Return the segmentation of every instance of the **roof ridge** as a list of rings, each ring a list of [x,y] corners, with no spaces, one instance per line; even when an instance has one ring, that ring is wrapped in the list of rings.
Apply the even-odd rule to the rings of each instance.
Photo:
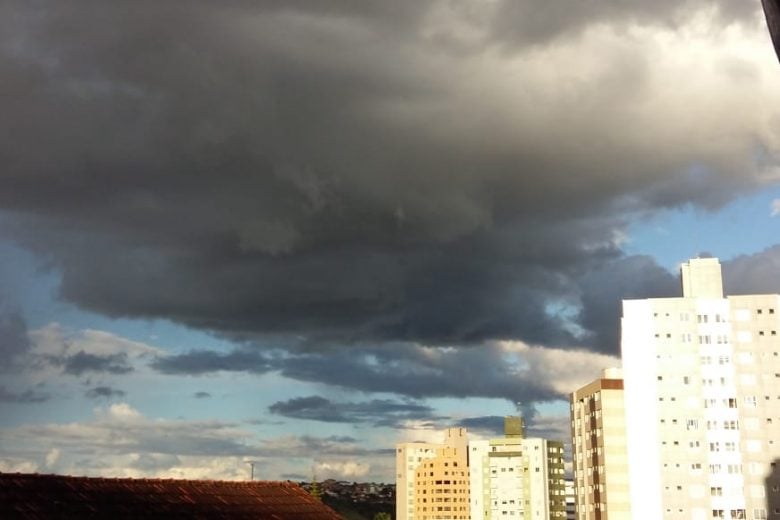
[[[213,479],[193,479],[170,477],[140,477],[118,476],[69,475],[50,473],[40,473],[4,472],[0,471],[0,477],[6,476],[21,477],[76,479],[115,481],[123,480],[127,481],[150,482],[177,482],[200,483],[220,483],[243,484],[251,485],[256,484],[290,485],[295,486],[300,486],[296,483],[289,480],[243,480]]]

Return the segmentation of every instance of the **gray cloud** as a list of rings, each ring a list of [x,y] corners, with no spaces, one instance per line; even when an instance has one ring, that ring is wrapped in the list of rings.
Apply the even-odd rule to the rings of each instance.
[[[257,456],[278,457],[309,457],[316,458],[325,457],[346,456],[357,457],[361,456],[378,455],[388,456],[393,450],[384,448],[380,449],[366,448],[359,444],[356,438],[348,436],[340,436],[336,435],[325,437],[304,435],[265,440],[259,448],[254,451]]]
[[[457,422],[456,426],[465,428],[471,432],[476,432],[487,436],[498,437],[502,436],[504,432],[504,416],[482,416],[480,417],[472,417],[463,419]]]
[[[69,356],[65,356],[61,359],[53,360],[55,363],[62,364],[65,373],[77,376],[92,372],[98,373],[121,374],[126,374],[135,370],[128,361],[127,354],[123,353],[104,355],[91,354],[83,351],[77,353]]]
[[[27,332],[26,322],[20,310],[9,305],[0,296],[0,372],[13,369],[30,350],[30,341]]]
[[[101,398],[120,398],[125,396],[127,394],[123,390],[117,389],[107,386],[97,386],[90,389],[85,392],[85,396],[92,399]]]
[[[292,357],[286,361],[281,373],[290,378],[323,383],[370,392],[394,392],[414,398],[431,397],[485,397],[504,398],[511,401],[536,402],[556,399],[561,396],[551,385],[550,381],[539,380],[536,374],[531,374],[515,360],[507,359],[501,349],[494,345],[483,345],[479,348],[453,349],[428,348],[412,345],[395,345],[391,348],[365,348],[358,352],[346,350],[324,354],[314,354]]]
[[[3,104],[0,185],[0,233],[44,257],[62,277],[61,297],[82,307],[115,317],[161,318],[234,337],[305,336],[304,344],[353,345],[416,342],[438,345],[464,345],[502,338],[615,352],[613,327],[605,314],[622,293],[599,286],[605,264],[624,258],[614,234],[626,228],[629,215],[688,204],[710,209],[763,185],[754,150],[764,150],[767,163],[776,164],[773,134],[763,122],[777,115],[766,105],[713,114],[712,107],[744,102],[745,86],[726,74],[706,96],[676,98],[662,87],[669,72],[655,68],[666,50],[626,29],[633,27],[679,28],[701,10],[718,6],[711,32],[732,21],[753,31],[759,8],[735,0],[670,2],[565,1],[473,2],[305,2],[249,1],[173,3],[77,0],[65,3],[8,1],[0,9],[0,98]],[[245,353],[196,353],[159,360],[154,367],[172,374],[231,370]],[[348,385],[393,390],[406,386],[403,380],[370,365],[370,350],[350,360],[346,353],[335,358],[364,373],[348,376]],[[313,355],[282,361],[250,355],[250,372],[263,373],[276,365],[295,377],[314,379],[320,359]],[[530,390],[500,372],[497,381],[465,384],[477,395],[548,394]],[[639,289],[666,277],[648,263],[628,290]],[[769,81],[752,61],[739,66],[761,88]],[[388,359],[409,370],[438,370],[400,357]],[[406,395],[422,395],[430,390],[419,378]],[[609,36],[589,34],[585,27],[613,27]],[[70,370],[81,373],[98,361],[83,359]],[[458,359],[492,371],[465,352]],[[575,312],[580,304],[599,302],[598,309]],[[441,374],[442,394],[456,392]]]
[[[672,297],[681,295],[679,278],[659,266],[650,256],[633,256],[610,261],[584,274],[579,282],[581,293],[581,309],[577,320],[587,331],[594,331],[591,342],[594,349],[606,353],[617,354],[619,350],[620,320],[622,313],[621,303],[623,299],[666,297]]]
[[[196,375],[220,371],[239,371],[262,374],[275,369],[274,360],[265,353],[256,351],[242,350],[237,350],[227,353],[201,350],[203,351],[193,351],[184,354],[157,358],[149,365],[160,373],[173,374]]]
[[[319,383],[368,392],[393,392],[413,398],[436,397],[467,397],[472,396],[504,398],[512,402],[531,403],[558,399],[564,396],[551,379],[540,378],[539,367],[532,367],[525,358],[506,352],[499,344],[486,344],[471,348],[428,347],[407,343],[397,343],[392,345],[369,346],[364,345],[343,349],[336,348],[325,351],[291,352],[284,355],[270,356],[264,351],[246,348],[227,353],[204,351],[158,358],[150,365],[157,371],[168,374],[197,375],[222,371],[257,373],[276,371],[288,378]],[[394,425],[398,414],[425,414],[425,407],[418,409],[413,404],[379,400],[369,403],[334,403],[324,398],[314,396],[275,404],[272,412],[283,414],[337,422],[385,420]],[[383,411],[385,419],[373,418],[369,412],[371,403]],[[559,367],[563,373],[566,367]]]
[[[320,396],[308,396],[281,401],[269,406],[269,412],[290,418],[339,423],[368,424],[375,426],[385,426],[398,427],[402,425],[403,421],[425,419],[429,420],[436,419],[432,407],[411,402],[401,402],[396,400],[378,399],[362,402],[336,402]]]
[[[523,413],[525,425],[525,433],[527,437],[539,437],[547,439],[565,441],[568,446],[570,437],[568,416],[542,416],[535,409],[531,409],[529,414]],[[467,428],[471,432],[475,432],[484,436],[499,437],[504,436],[504,416],[482,416],[465,418],[457,422],[456,426]]]
[[[746,255],[740,255],[728,261],[722,263],[724,290],[725,294],[755,294],[780,293],[780,244],[754,254]]]
[[[30,389],[20,392],[9,390],[4,386],[0,384],[0,402],[11,403],[41,403],[47,401],[52,397],[49,394],[40,392]]]
[[[661,0],[653,2],[638,0],[623,1],[605,0],[572,3],[565,0],[552,0],[545,2],[530,0],[501,0],[491,20],[495,37],[513,46],[543,42],[558,38],[569,38],[580,31],[598,23],[615,24],[635,23],[645,25],[657,25],[676,29],[680,27],[692,12],[709,8],[716,8],[720,23],[727,24],[738,20],[749,23],[757,14],[757,5],[736,0]]]

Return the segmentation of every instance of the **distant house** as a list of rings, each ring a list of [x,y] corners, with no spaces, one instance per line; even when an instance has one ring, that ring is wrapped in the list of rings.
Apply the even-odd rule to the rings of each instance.
[[[241,482],[225,481],[72,477],[52,475],[0,473],[0,518],[48,519],[53,518],[140,518],[235,519],[312,520],[336,520],[341,518],[337,513],[313,497],[293,482],[246,481]]]

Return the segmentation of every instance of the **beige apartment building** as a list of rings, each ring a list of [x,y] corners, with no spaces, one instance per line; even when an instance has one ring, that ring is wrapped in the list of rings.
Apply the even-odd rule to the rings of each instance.
[[[623,301],[621,353],[623,364],[627,462],[634,519],[718,519],[780,519],[780,485],[777,466],[780,456],[780,295],[723,295],[719,261],[712,258],[693,259],[682,266],[682,297]],[[607,510],[612,497],[607,493]]]
[[[577,520],[631,520],[631,506],[629,494],[624,401],[623,396],[623,381],[620,369],[606,369],[601,377],[572,393],[570,399],[573,467],[575,500],[575,516]]]
[[[443,444],[424,443],[404,443],[396,446],[396,520],[469,520],[469,478],[468,473],[467,432],[465,428],[450,428],[445,431],[445,439]]]
[[[436,457],[423,461],[416,471],[415,482],[415,498],[416,518],[423,520],[466,520],[470,519],[469,502],[469,479],[467,455],[464,447],[445,447],[439,449]]]
[[[452,428],[445,431],[445,438],[443,444],[423,443],[403,443],[396,446],[396,520],[534,520],[561,519],[566,518],[566,499],[563,443],[536,438],[524,438],[522,418],[508,416],[505,420],[505,436],[497,439],[468,441],[465,428]]]

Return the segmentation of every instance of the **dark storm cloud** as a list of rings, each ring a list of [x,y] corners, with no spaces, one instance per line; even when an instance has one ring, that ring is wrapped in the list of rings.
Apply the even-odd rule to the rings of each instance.
[[[432,407],[410,402],[401,402],[396,400],[378,399],[362,402],[336,402],[320,396],[309,396],[280,401],[269,406],[269,412],[290,418],[328,422],[360,424],[364,423],[376,426],[387,426],[398,427],[403,421],[424,419],[428,420],[435,419]]]
[[[157,358],[149,366],[162,373],[169,374],[196,375],[220,371],[239,371],[260,374],[270,371],[275,368],[274,360],[263,352],[244,350],[235,350],[228,353],[209,351],[193,351],[179,355]],[[205,396],[196,394],[196,398]]]
[[[679,278],[659,266],[653,258],[645,256],[632,256],[606,262],[602,265],[584,274],[579,282],[581,293],[581,309],[578,321],[585,329],[594,332],[591,343],[595,350],[611,354],[618,354],[619,349],[620,325],[623,299],[638,299],[680,296],[681,289]]]
[[[120,398],[125,396],[126,392],[122,390],[113,388],[108,386],[98,386],[85,391],[85,397],[93,399],[102,398]]]
[[[589,272],[623,255],[613,236],[628,224],[625,215],[688,203],[711,208],[759,185],[753,155],[761,147],[774,162],[772,140],[752,127],[752,122],[702,125],[694,106],[682,113],[650,89],[655,55],[636,39],[589,49],[580,28],[613,23],[619,36],[627,24],[671,25],[715,4],[692,0],[684,3],[527,1],[475,4],[471,2],[249,2],[73,1],[67,2],[7,1],[0,8],[0,99],[4,100],[0,130],[0,232],[44,257],[62,275],[61,296],[83,307],[111,316],[161,318],[239,338],[261,334],[305,336],[310,343],[371,344],[404,341],[459,345],[494,339],[518,339],[543,345],[591,346],[612,353],[612,325],[596,312],[559,312],[603,292],[588,281]],[[363,373],[349,374],[345,386],[396,390],[406,381],[371,365],[365,353],[352,358],[292,357],[281,370],[307,380],[332,358]],[[247,370],[262,374],[281,361],[242,353],[194,353],[158,361],[155,368],[172,373],[203,373],[247,364]],[[518,387],[505,372],[494,380],[465,383],[477,395],[548,394]],[[576,62],[537,63],[539,46],[563,42],[583,51]],[[750,21],[759,8],[723,0],[717,23]],[[421,370],[433,372],[448,396],[456,385],[418,359]],[[417,377],[406,395],[427,395],[431,387]],[[483,362],[461,358],[489,371]],[[584,61],[596,55],[599,67]]]
[[[57,364],[61,364],[65,373],[77,376],[92,372],[99,373],[105,373],[117,375],[131,373],[134,369],[130,364],[125,353],[110,354],[106,355],[92,354],[82,351],[77,353],[57,360],[52,360]]]
[[[49,394],[43,393],[30,389],[20,392],[16,392],[9,390],[4,386],[0,384],[0,402],[11,403],[41,403],[47,401],[52,397]]]
[[[366,348],[357,353],[346,350],[324,354],[312,354],[291,357],[285,361],[281,374],[294,379],[323,383],[370,392],[394,392],[414,398],[431,397],[486,397],[503,398],[513,401],[535,402],[560,398],[559,394],[550,387],[550,381],[541,381],[505,357],[499,346],[487,345],[472,349],[444,348],[428,348],[412,345],[395,345],[391,348]]]
[[[151,363],[152,368],[165,374],[197,375],[222,371],[257,373],[276,371],[288,378],[325,384],[368,392],[393,392],[413,398],[436,397],[464,397],[473,396],[503,398],[516,402],[530,403],[561,398],[562,394],[554,388],[553,383],[532,372],[526,362],[505,352],[499,344],[485,344],[477,348],[427,347],[406,343],[397,343],[392,345],[364,346],[347,349],[290,353],[271,357],[258,350],[241,349],[225,354],[208,351],[162,357]],[[313,419],[339,421],[371,420],[365,403],[334,403],[316,396],[276,404],[272,411],[283,414],[307,416]],[[380,408],[391,423],[407,404],[378,400],[373,403]],[[323,410],[316,410],[318,404],[324,406]],[[413,415],[413,408],[405,411]]]

